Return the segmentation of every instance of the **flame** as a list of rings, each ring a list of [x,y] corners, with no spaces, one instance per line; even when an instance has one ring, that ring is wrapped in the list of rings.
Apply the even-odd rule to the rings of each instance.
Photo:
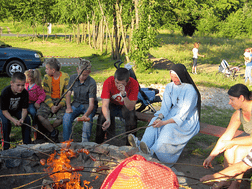
[[[52,154],[50,156],[47,160],[47,162],[48,168],[44,171],[47,171],[50,175],[51,173],[50,178],[55,182],[54,184],[54,188],[59,189],[57,188],[76,189],[91,189],[94,187],[90,187],[86,186],[91,182],[84,180],[83,183],[84,187],[81,187],[81,182],[80,178],[82,175],[76,172],[76,171],[85,169],[83,168],[85,167],[78,167],[77,169],[71,166],[70,163],[70,158],[75,157],[77,155],[73,150],[69,149],[73,140],[72,140],[67,141],[62,143],[62,147],[59,154],[58,155],[56,151]]]

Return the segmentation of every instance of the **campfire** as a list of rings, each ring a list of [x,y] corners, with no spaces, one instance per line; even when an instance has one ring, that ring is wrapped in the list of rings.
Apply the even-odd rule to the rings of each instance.
[[[82,143],[77,143],[70,141],[59,144],[46,143],[40,144],[20,145],[16,148],[15,148],[0,152],[0,182],[6,189],[11,188],[28,188],[32,187],[49,188],[70,188],[86,188],[100,188],[104,180],[109,172],[124,159],[132,155],[138,151],[138,149],[127,146],[122,146],[120,147],[106,144],[100,145],[92,142]]]
[[[94,188],[95,189],[100,188],[108,174],[122,161],[138,152],[139,149],[128,146],[122,146],[120,147],[107,144],[99,145],[93,142],[81,143],[77,143],[70,141],[65,142],[60,144],[62,145],[49,143],[39,144],[21,145],[15,148],[0,152],[0,182],[2,186],[5,186],[5,189],[14,188],[40,188],[47,189],[51,188],[56,189],[75,189],[79,188],[88,189]],[[158,161],[150,157],[146,157],[148,161]]]
[[[71,158],[76,157],[80,153],[84,153],[89,156],[89,152],[88,150],[83,148],[78,150],[76,152],[70,149],[69,149],[71,145],[72,139],[71,141],[67,141],[63,143],[62,142],[62,147],[59,154],[56,151],[52,154],[50,156],[47,160],[47,164],[48,166],[45,170],[50,176],[50,177],[53,181],[54,182],[50,184],[51,186],[49,187],[57,189],[59,188],[62,189],[66,188],[67,189],[90,189],[94,187],[90,186],[89,188],[90,181],[83,180],[83,188],[81,185],[81,178],[80,180],[81,175],[78,171],[82,171],[86,168],[84,166],[80,166],[76,167],[71,166]],[[41,165],[45,166],[45,159],[41,159],[40,161]],[[90,155],[92,160],[96,159]],[[48,187],[46,186],[41,189],[45,189]]]

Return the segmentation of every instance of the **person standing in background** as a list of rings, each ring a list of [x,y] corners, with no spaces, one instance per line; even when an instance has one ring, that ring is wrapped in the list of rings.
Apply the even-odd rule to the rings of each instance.
[[[197,42],[194,43],[194,48],[192,49],[193,55],[193,63],[192,72],[193,74],[197,74],[196,68],[197,66],[197,62],[198,56],[205,57],[205,55],[202,55],[198,53],[199,43]]]
[[[251,75],[252,61],[251,52],[251,48],[247,48],[247,50],[246,48],[244,54],[245,66],[246,64],[245,73],[245,83],[246,85],[248,78],[251,86],[252,84],[252,79]]]

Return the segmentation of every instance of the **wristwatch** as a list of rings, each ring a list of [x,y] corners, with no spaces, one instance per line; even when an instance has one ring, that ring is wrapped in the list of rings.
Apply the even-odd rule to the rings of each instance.
[[[164,118],[163,114],[162,114],[158,116],[156,120],[162,120]]]
[[[124,98],[127,96],[126,92],[121,96]]]

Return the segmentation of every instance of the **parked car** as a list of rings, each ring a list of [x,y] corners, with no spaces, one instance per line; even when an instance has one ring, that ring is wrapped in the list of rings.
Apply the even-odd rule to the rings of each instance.
[[[12,76],[13,73],[18,72],[23,72],[28,69],[34,69],[40,66],[44,62],[44,58],[42,53],[40,51],[28,49],[18,48],[13,47],[0,41],[0,71],[5,72],[6,72],[8,76]]]

